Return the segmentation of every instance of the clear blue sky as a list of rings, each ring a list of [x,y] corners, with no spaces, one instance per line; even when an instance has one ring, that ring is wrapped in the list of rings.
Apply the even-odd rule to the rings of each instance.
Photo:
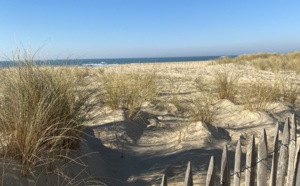
[[[39,55],[40,58],[108,58],[141,57],[184,56],[224,55],[262,52],[276,52],[283,53],[300,49],[300,1],[262,0],[243,1],[239,0],[120,0],[21,0],[0,0],[0,52],[8,55],[18,46],[35,51],[46,43]]]

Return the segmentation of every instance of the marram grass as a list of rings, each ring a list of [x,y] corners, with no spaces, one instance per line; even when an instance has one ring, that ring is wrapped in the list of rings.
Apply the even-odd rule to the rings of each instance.
[[[129,119],[135,119],[135,118],[141,110],[143,103],[147,102],[151,102],[157,95],[158,89],[157,80],[157,76],[155,72],[146,72],[142,73],[134,72],[129,73],[125,72],[108,72],[104,71],[99,74],[100,87],[99,85],[100,98],[104,103],[113,109],[124,109],[126,112],[126,117]]]
[[[82,124],[91,108],[88,101],[89,96],[84,90],[76,88],[76,84],[78,84],[78,78],[72,78],[70,73],[62,67],[37,66],[32,60],[19,61],[20,66],[11,68],[1,69],[0,80],[0,119],[1,153],[14,158],[24,165],[25,169],[28,170],[42,160],[42,154],[46,152],[53,153],[61,152],[66,149],[70,149],[78,147],[81,139]],[[22,174],[26,174],[27,170]]]
[[[244,65],[248,65],[252,66],[257,69],[262,70],[275,72],[286,71],[293,71],[297,73],[298,75],[300,72],[300,52],[296,51],[295,52],[291,52],[286,54],[266,53],[248,54],[238,56],[234,58],[231,58],[227,57],[221,58],[211,63],[212,64],[225,64],[232,63]]]
[[[239,89],[239,80],[241,76],[241,74],[235,72],[231,72],[228,70],[224,69],[220,69],[220,70],[215,71],[210,79],[199,76],[195,81],[195,86],[200,92],[207,91],[211,93],[211,94],[215,94],[218,99],[227,99],[234,102]]]

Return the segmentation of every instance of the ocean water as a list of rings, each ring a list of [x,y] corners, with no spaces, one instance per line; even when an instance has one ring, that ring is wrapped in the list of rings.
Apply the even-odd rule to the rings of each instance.
[[[114,65],[123,64],[144,63],[153,63],[174,62],[182,62],[201,61],[212,60],[217,59],[224,56],[200,56],[196,57],[170,57],[148,58],[127,58],[105,59],[75,59],[59,60],[37,61],[36,62],[37,64],[44,65],[52,65],[57,66],[66,65],[87,66],[103,66]],[[0,67],[16,66],[18,63],[10,61],[0,61]],[[227,56],[230,57],[236,57],[234,56]]]

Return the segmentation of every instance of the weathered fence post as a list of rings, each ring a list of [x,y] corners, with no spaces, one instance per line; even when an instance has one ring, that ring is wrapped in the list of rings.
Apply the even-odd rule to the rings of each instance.
[[[254,185],[255,177],[255,167],[253,167],[253,166],[255,162],[255,138],[253,134],[251,141],[248,145],[247,147],[246,160],[246,165],[245,182],[245,186],[252,186]]]
[[[284,186],[286,171],[287,171],[288,155],[289,136],[289,118],[287,118],[287,119],[284,126],[282,143],[280,148],[280,152],[278,166],[277,178],[276,182],[277,186]]]
[[[225,186],[230,186],[230,170],[228,162],[228,152],[227,145],[225,145],[223,149],[221,164],[221,174],[220,185]]]
[[[267,145],[267,141],[265,129],[263,129],[261,135],[260,139],[258,143],[258,161],[259,163],[257,165],[257,186],[267,186],[267,149],[268,151]]]
[[[294,171],[293,174],[293,185],[297,186],[300,185],[300,147],[298,144],[295,157]]]
[[[185,186],[193,186],[193,179],[192,172],[192,168],[190,164],[190,162],[188,162],[185,176],[184,185]]]
[[[290,124],[290,135],[289,150],[288,170],[287,173],[287,186],[293,186],[293,179],[294,169],[294,165],[296,146],[296,132],[297,128],[295,114],[293,114]]]
[[[160,186],[167,186],[167,178],[165,174],[162,178],[162,181]]]
[[[235,154],[235,158],[234,171],[234,186],[240,186],[241,172],[241,157],[242,153],[241,148],[240,138],[237,143]]]
[[[270,186],[276,186],[276,176],[277,172],[278,158],[278,142],[279,126],[279,122],[277,122],[275,129],[273,148],[272,165],[270,176]]]
[[[206,182],[206,186],[214,186],[215,184],[215,161],[214,156],[211,156],[211,157],[208,170]]]

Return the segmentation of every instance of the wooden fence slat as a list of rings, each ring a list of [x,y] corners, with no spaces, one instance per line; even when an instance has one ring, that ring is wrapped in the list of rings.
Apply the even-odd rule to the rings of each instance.
[[[277,186],[284,186],[286,171],[287,171],[288,155],[289,136],[289,118],[287,118],[287,119],[284,126],[282,143],[280,148],[280,152],[278,164],[277,180],[276,181]]]
[[[206,182],[206,186],[215,186],[215,175],[216,177],[215,169],[215,160],[214,156],[211,156],[211,157],[208,170]]]
[[[223,149],[221,164],[221,174],[220,185],[225,186],[230,186],[230,171],[228,161],[228,152],[227,145],[225,145]]]
[[[241,172],[241,159],[242,153],[240,139],[239,139],[237,143],[235,154],[235,158],[234,171],[235,175],[234,173],[234,186],[240,186]]]
[[[162,181],[160,186],[167,186],[168,185],[167,182],[167,178],[165,174],[162,178]]]
[[[184,185],[185,186],[193,186],[193,182],[192,169],[190,162],[188,162],[185,176]]]
[[[255,137],[253,134],[251,141],[248,145],[247,147],[246,160],[246,164],[245,181],[245,186],[252,186],[254,185],[255,177],[255,167],[253,167],[253,166],[255,162]]]
[[[286,185],[291,186],[300,185],[300,144],[297,144],[297,127],[295,115],[293,115],[291,119],[287,118],[285,123],[280,148],[279,145],[279,123],[276,124],[275,128],[274,141],[272,155],[272,166],[270,176],[270,186],[282,186]],[[234,173],[233,176],[234,186],[240,186],[241,182],[241,172],[245,170],[245,186],[251,186],[256,184],[258,186],[267,186],[268,178],[268,145],[266,131],[267,130],[263,129],[258,144],[257,159],[256,161],[255,142],[255,136],[253,135],[251,140],[247,147],[246,160],[246,167],[241,171],[241,160],[242,152],[240,139],[238,140],[235,153]],[[225,145],[222,154],[220,180],[220,185],[225,186],[230,186],[231,179],[228,158],[228,150],[227,145]],[[211,186],[215,185],[216,174],[215,165],[215,160],[214,156],[211,156],[206,179],[206,186]],[[192,170],[189,161],[185,176],[185,186],[189,186],[193,185]],[[161,186],[164,186],[162,181]]]
[[[295,114],[293,114],[290,124],[290,134],[289,151],[288,167],[287,174],[287,186],[293,186],[293,178],[294,168],[294,164],[296,149],[296,132],[297,128]]]
[[[291,130],[290,135],[290,139],[296,139],[297,133],[297,129],[296,116],[297,115],[293,114],[290,121],[291,123],[290,124]]]
[[[272,166],[270,176],[270,186],[276,186],[276,176],[277,172],[278,158],[278,142],[279,126],[279,122],[277,122],[275,129],[274,139],[273,144],[273,149],[272,162]]]
[[[258,161],[259,163],[257,165],[257,186],[267,186],[267,152],[267,141],[265,129],[263,129],[261,135],[260,139],[258,143]]]
[[[297,186],[300,185],[300,147],[298,144],[295,157],[295,159],[293,179],[293,185]]]

